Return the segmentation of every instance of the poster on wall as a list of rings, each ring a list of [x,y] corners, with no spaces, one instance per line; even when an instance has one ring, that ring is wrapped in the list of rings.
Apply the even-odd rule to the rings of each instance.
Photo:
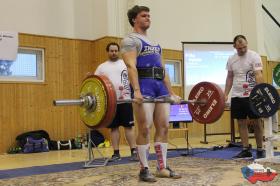
[[[182,42],[183,46],[183,66],[184,76],[185,98],[188,98],[190,90],[198,83],[204,81],[212,82],[217,84],[224,90],[227,74],[226,66],[228,58],[235,53],[232,42]]]
[[[10,31],[0,31],[0,60],[12,61],[16,60],[18,48],[18,32]]]

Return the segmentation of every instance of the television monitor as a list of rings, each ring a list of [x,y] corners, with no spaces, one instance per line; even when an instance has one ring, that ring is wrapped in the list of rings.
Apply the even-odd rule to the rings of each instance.
[[[192,122],[193,120],[191,115],[189,111],[188,104],[175,104],[177,105],[173,104],[175,105],[171,105],[170,110],[170,115],[169,122]]]

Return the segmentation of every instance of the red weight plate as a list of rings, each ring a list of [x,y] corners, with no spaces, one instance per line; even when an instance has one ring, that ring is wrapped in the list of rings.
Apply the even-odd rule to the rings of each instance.
[[[101,110],[100,111],[96,110],[96,109],[91,112],[96,114],[86,114],[87,111],[81,109],[81,115],[82,117],[85,112],[85,115],[82,121],[83,121],[86,126],[92,129],[104,128],[111,124],[115,115],[117,102],[116,95],[114,88],[110,80],[105,76],[99,76],[91,74],[88,74],[84,81],[84,82],[88,81],[92,81],[96,80],[102,84],[101,87],[99,84],[98,90],[102,87],[103,91],[99,91],[100,97],[95,95],[95,92],[92,92],[92,89],[87,89],[90,91],[88,92],[81,92],[85,95],[90,94],[94,96],[95,96],[96,101],[97,102],[101,102],[99,106]],[[95,116],[94,115],[99,113],[102,114],[101,118],[99,119],[90,118]],[[87,90],[86,88],[89,88],[86,86],[90,86],[90,83],[83,83],[84,87],[83,88]],[[104,103],[101,101],[105,101]],[[90,122],[92,121],[93,123]],[[97,121],[98,123],[95,122]]]
[[[220,118],[223,113],[225,105],[224,94],[222,90],[219,86],[214,83],[208,82],[201,82],[199,83],[193,87],[189,95],[188,100],[206,100],[206,104],[201,105],[203,104],[190,103],[189,105],[189,109],[192,116],[194,120],[202,124],[208,124],[212,123],[216,121]]]
[[[100,76],[98,77],[102,79],[103,86],[106,87],[106,91],[108,96],[107,101],[107,106],[108,104],[106,115],[104,118],[104,120],[100,123],[99,128],[105,128],[109,126],[112,122],[114,118],[116,113],[117,103],[117,98],[115,90],[113,85],[109,79],[105,76]]]

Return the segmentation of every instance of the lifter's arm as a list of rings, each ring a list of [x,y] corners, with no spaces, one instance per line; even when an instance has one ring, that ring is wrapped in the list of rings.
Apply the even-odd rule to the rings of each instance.
[[[226,83],[224,92],[225,96],[225,103],[228,99],[228,96],[230,91],[232,87],[234,74],[233,75],[233,71],[228,71],[227,77],[226,79]]]
[[[180,103],[181,101],[181,97],[180,97],[177,95],[176,94],[172,89],[171,83],[170,80],[169,75],[165,73],[165,78],[164,76],[163,82],[168,90],[168,91],[170,95],[172,100],[176,103]]]
[[[168,90],[168,91],[171,96],[174,95],[175,95],[175,94],[172,89],[171,83],[169,77],[168,73],[167,75],[166,73],[165,76],[163,80],[163,81],[165,85]]]
[[[122,57],[127,67],[128,71],[129,80],[134,91],[134,99],[135,99],[137,103],[140,103],[144,100],[143,99],[142,95],[140,91],[140,87],[139,83],[138,74],[136,66],[137,51],[133,50],[132,51],[124,52],[122,55]]]
[[[256,83],[259,84],[264,82],[262,70],[258,70],[254,72],[255,74]]]

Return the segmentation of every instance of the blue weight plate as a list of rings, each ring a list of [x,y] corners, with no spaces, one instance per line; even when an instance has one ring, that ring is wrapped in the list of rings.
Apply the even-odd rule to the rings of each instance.
[[[280,100],[279,99],[279,95],[277,91],[272,85],[266,83],[263,83],[256,85],[253,89],[250,94],[249,101],[250,99],[250,106],[253,112],[258,116],[266,118],[271,116],[275,114],[277,111],[279,107]]]

